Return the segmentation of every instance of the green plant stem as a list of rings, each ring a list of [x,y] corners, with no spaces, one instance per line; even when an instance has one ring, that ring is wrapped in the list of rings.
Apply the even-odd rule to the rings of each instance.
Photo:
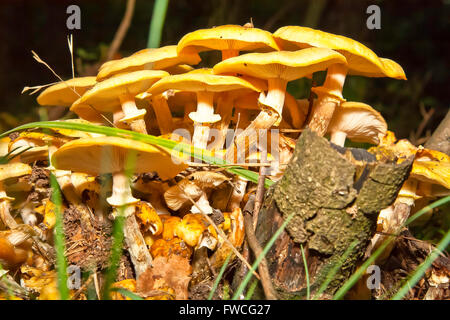
[[[307,300],[310,300],[310,283],[308,267],[306,257],[304,251],[303,245],[301,244],[300,246],[302,254],[303,263],[304,265],[305,273],[307,288]]]
[[[227,257],[219,272],[219,273],[216,278],[212,288],[209,294],[208,299],[208,300],[212,300],[214,294],[217,289],[218,285],[219,284],[222,277],[231,258],[232,254],[230,253]]]
[[[65,256],[65,237],[63,225],[63,218],[61,209],[62,207],[62,198],[60,188],[57,181],[55,176],[51,172],[50,177],[50,184],[52,189],[52,193],[51,200],[55,206],[55,233],[54,240],[56,252],[56,262],[57,278],[58,288],[61,300],[69,300],[69,290],[67,284],[68,277],[67,272],[67,262]]]
[[[167,11],[169,0],[156,0],[153,9],[152,18],[151,20],[149,34],[147,46],[149,48],[158,48],[160,45],[161,37]]]

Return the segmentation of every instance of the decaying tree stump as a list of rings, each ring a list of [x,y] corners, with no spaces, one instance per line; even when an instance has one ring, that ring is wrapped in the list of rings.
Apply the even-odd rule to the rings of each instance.
[[[362,258],[368,242],[375,232],[377,215],[383,209],[393,203],[401,186],[408,175],[412,164],[412,158],[399,164],[377,162],[371,154],[361,149],[341,148],[331,144],[307,128],[298,140],[295,151],[282,179],[268,190],[259,217],[256,232],[258,240],[263,247],[288,216],[293,215],[291,220],[266,257],[274,286],[281,298],[290,299],[306,296],[306,279],[300,244],[304,247],[308,265],[311,292],[317,290],[324,281],[329,271],[341,258],[349,246],[357,239],[357,245],[346,259],[324,293],[323,298],[334,293],[352,273]]]

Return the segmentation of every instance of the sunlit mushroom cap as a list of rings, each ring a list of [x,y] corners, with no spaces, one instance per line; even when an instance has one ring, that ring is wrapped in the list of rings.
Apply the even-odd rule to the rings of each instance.
[[[286,26],[277,30],[273,35],[276,40],[284,50],[297,50],[312,47],[329,48],[338,51],[344,55],[347,60],[348,68],[348,74],[362,75],[369,77],[388,77],[406,80],[405,74],[401,66],[391,60],[383,58],[379,58],[374,52],[359,42],[349,38],[305,27],[295,26]]]
[[[7,179],[12,178],[18,177],[26,175],[31,174],[32,170],[32,168],[28,165],[24,163],[16,162],[12,162],[14,163],[9,163],[0,165],[0,181],[3,181]]]
[[[187,167],[181,160],[164,149],[148,144],[142,142],[115,137],[99,137],[97,138],[85,138],[72,141],[64,145],[55,152],[51,159],[52,165],[56,168],[62,170],[69,170],[87,173],[93,175],[121,172],[126,168],[127,155],[135,158],[134,164],[131,170],[135,173],[156,172],[164,180],[172,178]]]
[[[218,75],[212,74],[212,70],[206,68],[204,69],[198,69],[184,74],[174,75],[163,78],[154,84],[148,91],[150,93],[154,95],[163,93],[164,91],[172,89],[193,92],[204,91],[215,92],[219,92],[244,89],[247,89],[259,92],[264,90],[264,84],[260,81],[253,79],[244,79],[240,77],[225,75]]]
[[[438,184],[450,190],[450,157],[443,153],[435,150],[425,149],[420,149],[416,154],[416,155],[410,175],[410,177],[418,180],[422,182],[426,182],[432,184]]]
[[[100,67],[97,77],[97,81],[102,81],[108,78],[121,73],[127,73],[142,70],[161,70],[180,64],[189,64],[194,65],[198,64],[201,60],[200,56],[195,51],[187,50],[180,54],[177,53],[177,46],[172,45],[159,48],[150,48],[141,50],[131,56],[112,62],[108,62]]]
[[[113,77],[98,83],[91,89],[86,92],[83,96],[73,103],[70,109],[82,118],[91,121],[99,121],[100,116],[99,112],[105,113],[117,111],[121,108],[119,96],[125,94],[134,96],[145,91],[152,86],[155,82],[164,77],[169,75],[167,72],[159,70],[143,70],[124,74]]]
[[[237,25],[223,25],[207,29],[200,29],[187,34],[178,42],[177,49],[179,53],[192,49],[198,52],[210,50],[226,50],[249,51],[257,50],[260,51],[268,51],[279,50],[279,47],[272,37],[271,33],[262,29],[245,27]]]
[[[93,87],[96,83],[96,77],[78,77],[80,78],[75,78],[62,82],[60,82],[47,88],[37,97],[37,101],[40,105],[47,106],[63,106],[68,107],[88,90]]]
[[[358,102],[344,102],[335,112],[328,128],[329,133],[337,132],[337,131],[346,133],[348,139],[357,142],[366,142],[375,144],[379,144],[380,140],[387,132],[387,125],[384,119],[379,112],[378,112],[370,106],[366,104]]]
[[[212,71],[216,74],[231,73],[242,74],[262,79],[267,79],[280,78],[289,81],[295,80],[313,73],[319,71],[327,69],[330,65],[338,63],[342,64],[346,64],[346,60],[344,56],[333,50],[324,48],[309,48],[304,50],[292,51],[280,51],[264,53],[250,53],[227,59],[215,65]]]

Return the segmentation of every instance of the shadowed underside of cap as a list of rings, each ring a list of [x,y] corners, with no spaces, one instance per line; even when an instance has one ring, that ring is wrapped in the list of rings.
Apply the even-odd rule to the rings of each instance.
[[[214,73],[219,74],[233,72],[264,79],[279,78],[290,81],[306,76],[321,70],[325,70],[328,66],[338,63],[345,64],[346,60],[344,56],[333,50],[324,48],[308,48],[308,49],[293,51],[281,51],[265,53],[250,53],[227,59],[215,65],[213,69]]]

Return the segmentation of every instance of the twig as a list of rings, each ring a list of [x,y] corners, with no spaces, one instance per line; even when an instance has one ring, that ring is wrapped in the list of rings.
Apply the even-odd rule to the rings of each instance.
[[[83,292],[92,281],[93,279],[93,275],[92,273],[89,277],[83,284],[74,294],[71,299],[73,300],[77,299],[79,295]]]
[[[264,171],[265,171],[263,167],[261,167],[259,173],[258,181],[257,186],[254,205],[253,212],[253,230],[256,230],[256,225],[258,220],[259,212],[261,208],[265,191],[265,189],[264,184],[266,175],[265,177]]]
[[[260,278],[262,284],[265,295],[268,300],[277,300],[276,294],[272,284],[268,269],[267,261],[264,256],[258,266],[258,269],[261,279]],[[256,238],[255,233],[253,227],[253,221],[251,216],[246,210],[244,213],[244,224],[248,243],[250,247],[254,253],[257,258],[263,253],[263,251]]]
[[[441,122],[437,128],[425,144],[425,148],[433,149],[450,155],[450,111],[448,111],[446,116]]]
[[[107,57],[108,61],[112,59],[120,47],[125,36],[128,30],[133,16],[135,4],[135,0],[128,0],[125,13],[123,18],[108,50]]]
[[[428,140],[429,138],[429,132],[425,137],[421,137],[426,126],[429,123],[436,109],[432,108],[428,111],[427,111],[422,103],[419,105],[421,116],[422,114],[422,120],[419,125],[416,131],[412,131],[410,134],[410,139],[412,143],[416,145],[421,144]]]

